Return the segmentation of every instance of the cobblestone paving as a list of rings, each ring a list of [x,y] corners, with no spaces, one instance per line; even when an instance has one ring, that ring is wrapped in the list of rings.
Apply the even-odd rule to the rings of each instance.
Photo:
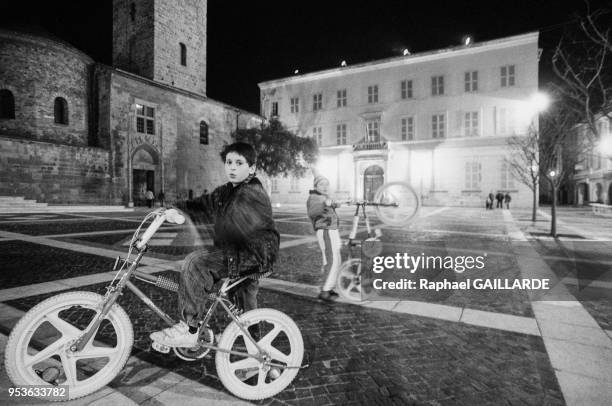
[[[361,405],[383,404],[446,405],[503,405],[563,405],[563,399],[540,338],[459,324],[341,304],[329,305],[291,295],[262,290],[259,296],[260,306],[281,309],[292,317],[301,328],[310,367],[301,371],[292,385],[276,397],[258,403],[269,405],[285,404],[308,405],[348,404]],[[134,324],[136,340],[133,353],[143,359],[217,389],[223,390],[211,358],[189,363],[170,355],[164,355],[151,351],[148,333],[163,327],[161,321],[130,292],[126,292],[119,302],[129,314]],[[142,288],[167,310],[177,309],[174,294],[147,286]],[[12,306],[27,310],[49,295],[9,301]],[[87,289],[102,292],[102,284]],[[114,382],[120,386],[121,374]]]
[[[111,271],[114,260],[108,258],[65,250],[27,242],[17,241],[0,242],[0,250],[2,257],[2,262],[0,276],[0,285],[5,289],[20,286],[103,272]]]

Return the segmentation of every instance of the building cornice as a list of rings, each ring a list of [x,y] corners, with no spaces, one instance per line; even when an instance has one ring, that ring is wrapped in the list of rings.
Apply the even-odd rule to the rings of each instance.
[[[380,69],[404,66],[443,59],[476,54],[493,50],[501,49],[534,43],[537,45],[539,33],[537,31],[520,35],[476,43],[469,46],[460,46],[424,52],[411,55],[395,57],[362,63],[350,66],[330,69],[299,75],[261,82],[258,85],[261,91],[283,85],[295,84],[361,73]]]

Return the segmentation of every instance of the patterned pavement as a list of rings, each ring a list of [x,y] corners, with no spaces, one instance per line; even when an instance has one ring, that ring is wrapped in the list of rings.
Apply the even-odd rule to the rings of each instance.
[[[300,373],[292,385],[276,397],[259,404],[423,404],[427,405],[522,404],[565,404],[564,399],[541,337],[340,303],[328,305],[309,298],[263,289],[259,296],[260,306],[279,309],[290,315],[301,328],[311,366]],[[407,229],[384,228],[386,254],[405,251],[434,252],[443,255],[471,255],[487,252],[487,271],[498,277],[521,277],[500,211],[487,212],[452,209],[430,216],[423,212],[421,219]],[[112,259],[17,240],[5,241],[0,240],[1,280],[5,288],[110,271]],[[90,246],[124,250],[129,230],[135,229],[137,216],[132,213],[97,216],[76,216],[60,215],[54,218],[41,218],[28,215],[0,218],[0,230],[38,236],[58,235],[57,239]],[[282,249],[274,279],[316,286],[321,285],[320,256],[308,219],[299,212],[276,213],[283,242],[297,244]],[[158,318],[129,292],[120,301],[134,323],[136,343],[133,352],[138,358],[216,389],[224,390],[217,377],[212,358],[192,363],[152,352],[147,333],[162,326]],[[519,291],[452,291],[433,295],[404,292],[395,298],[526,317],[534,317],[528,296]],[[198,233],[201,239],[181,237],[181,231],[167,227],[158,234],[158,242],[151,247],[151,256],[178,261],[195,246],[208,244],[206,231]],[[603,328],[610,328],[609,309],[605,303],[584,300],[584,304]],[[176,307],[174,295],[148,286],[143,288],[171,314]],[[27,310],[49,295],[36,295],[5,303],[21,310]],[[349,229],[350,214],[342,211],[343,229]],[[80,287],[84,290],[103,291],[103,284]],[[124,377],[120,376],[110,386],[121,389]],[[538,252],[545,257],[558,253],[550,250]],[[454,280],[461,280],[466,275],[456,274]]]

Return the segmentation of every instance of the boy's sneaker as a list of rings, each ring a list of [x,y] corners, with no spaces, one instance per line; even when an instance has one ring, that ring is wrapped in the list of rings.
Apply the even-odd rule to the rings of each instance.
[[[335,297],[331,292],[333,291],[321,291],[319,295],[318,294],[318,298],[324,301],[333,302],[338,297],[336,293]]]
[[[196,346],[198,342],[198,333],[189,333],[189,326],[183,321],[181,321],[173,326],[160,331],[151,333],[149,338],[158,343],[171,347],[184,347],[191,348]]]

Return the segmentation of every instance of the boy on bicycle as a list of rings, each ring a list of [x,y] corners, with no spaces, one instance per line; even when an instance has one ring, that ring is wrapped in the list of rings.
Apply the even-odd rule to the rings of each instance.
[[[251,145],[239,141],[224,147],[220,155],[225,164],[225,172],[228,179],[227,183],[218,187],[209,195],[203,195],[200,199],[186,203],[188,209],[201,211],[207,217],[211,217],[214,222],[214,245],[222,255],[223,266],[211,269],[211,255],[205,250],[196,251],[187,256],[182,267],[179,283],[178,300],[183,320],[174,326],[151,334],[150,338],[158,343],[172,347],[193,347],[197,344],[199,322],[206,312],[206,298],[214,283],[220,279],[220,273],[225,273],[232,278],[250,276],[233,292],[237,306],[246,312],[257,307],[258,279],[270,275],[278,253],[280,238],[273,221],[271,202],[261,183],[255,175],[256,163],[256,153]]]

